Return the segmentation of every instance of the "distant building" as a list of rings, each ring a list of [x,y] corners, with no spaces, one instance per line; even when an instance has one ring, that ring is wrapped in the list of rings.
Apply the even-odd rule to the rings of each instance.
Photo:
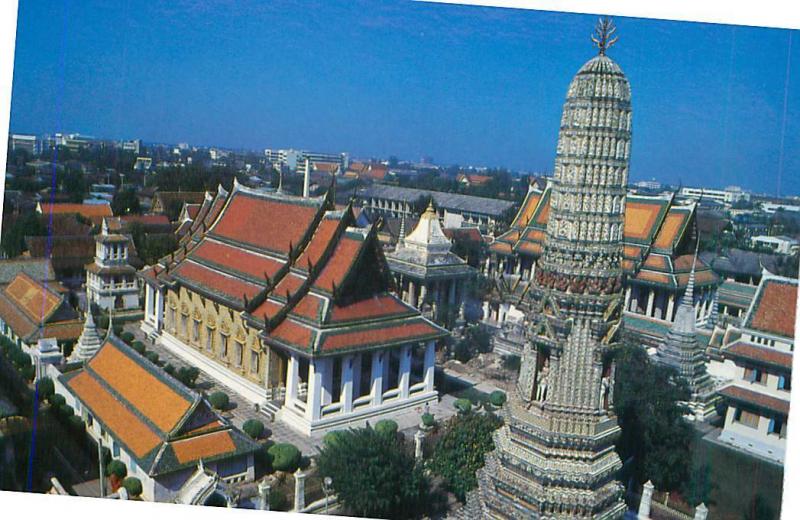
[[[60,344],[78,339],[83,325],[75,309],[70,306],[66,297],[66,290],[56,282],[42,282],[32,278],[24,272],[19,272],[10,283],[0,290],[0,332],[9,339],[25,349],[32,348],[41,338],[54,338]]]
[[[206,192],[180,192],[158,191],[153,196],[151,213],[156,214],[164,214],[173,222],[179,215],[185,203],[196,204],[200,204],[206,199]]]
[[[214,412],[207,401],[196,392],[188,389],[112,334],[82,368],[59,375],[56,380],[56,390],[83,420],[88,434],[111,451],[112,458],[119,460],[126,466],[129,476],[138,478],[143,484],[142,498],[148,501],[171,502],[188,493],[198,466],[213,470],[228,484],[253,481],[254,477],[254,454],[260,446],[230,424],[228,420]]]
[[[463,185],[469,187],[478,187],[483,186],[491,182],[492,177],[487,175],[469,174],[462,173],[458,175],[456,180]]]
[[[741,328],[730,327],[726,332],[721,354],[734,380],[719,391],[727,405],[724,427],[718,439],[742,449],[783,463],[785,456],[787,425],[790,397],[798,280],[780,277],[765,272]]]
[[[121,234],[121,222],[117,219],[103,219],[101,232],[94,237],[96,244],[95,262],[87,266],[86,290],[87,300],[92,303],[107,311],[134,311],[139,309],[139,288],[136,276],[136,268],[130,264],[130,256],[132,240],[130,235]]]
[[[758,247],[768,249],[779,254],[790,255],[800,251],[800,241],[796,239],[786,236],[774,236],[761,235],[752,237],[750,239],[752,247]]]
[[[152,167],[153,159],[149,157],[137,157],[133,167],[135,171],[143,172],[150,171]]]
[[[800,205],[798,204],[779,203],[769,202],[765,202],[761,204],[761,210],[768,214],[773,214],[779,211],[794,212],[800,212]]]
[[[119,144],[123,151],[128,151],[133,153],[137,155],[139,154],[142,148],[142,139],[134,139],[132,140],[123,141]]]
[[[17,134],[12,134],[9,136],[10,148],[12,151],[23,150],[27,151],[30,155],[38,155],[41,151],[41,143],[35,135]]]
[[[448,213],[455,214],[462,217],[462,226],[477,226],[484,232],[488,232],[494,229],[497,225],[516,204],[512,201],[410,188],[399,187],[379,184],[375,184],[359,191],[357,195],[364,207],[370,211],[380,214],[386,217],[397,218],[402,216],[411,217],[415,216],[413,204],[420,199],[432,199],[440,219],[445,219]]]
[[[285,168],[292,172],[296,172],[303,169],[307,159],[313,163],[317,162],[322,163],[334,163],[340,166],[341,171],[345,171],[348,167],[349,163],[349,155],[346,153],[330,153],[307,151],[291,149],[266,149],[264,152],[267,162],[278,169]]]
[[[729,205],[735,204],[740,201],[749,201],[751,197],[750,193],[737,186],[730,186],[722,190],[703,188],[683,187],[680,191],[680,195],[691,198],[698,199],[702,198],[717,201]]]
[[[45,215],[76,214],[89,220],[94,224],[98,225],[102,223],[103,218],[112,217],[113,213],[110,204],[90,204],[37,202],[36,212]]]
[[[647,190],[654,191],[662,190],[664,186],[661,182],[654,180],[648,181],[639,181],[634,184],[635,187],[640,188]]]

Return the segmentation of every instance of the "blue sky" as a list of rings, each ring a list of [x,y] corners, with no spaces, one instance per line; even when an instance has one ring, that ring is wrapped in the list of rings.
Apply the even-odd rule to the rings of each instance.
[[[290,147],[417,160],[425,154],[442,164],[501,166],[530,171],[552,171],[561,108],[570,78],[595,52],[589,39],[596,16],[398,1],[181,0],[161,1],[20,0],[11,115],[11,131],[44,133],[62,131],[106,137],[257,149]],[[777,191],[783,125],[782,194],[800,194],[800,76],[800,35],[793,34],[790,74],[786,75],[791,31],[616,17],[620,41],[608,54],[620,64],[632,84],[634,116],[631,179],[723,187],[731,183],[773,194]],[[784,124],[784,97],[788,100]]]

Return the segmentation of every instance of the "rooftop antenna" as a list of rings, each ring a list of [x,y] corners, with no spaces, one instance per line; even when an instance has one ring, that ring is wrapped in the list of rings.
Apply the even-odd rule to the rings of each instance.
[[[617,42],[618,37],[614,35],[616,28],[611,18],[605,17],[600,17],[595,27],[595,31],[591,38],[595,45],[599,50],[599,55],[605,55],[606,51]]]

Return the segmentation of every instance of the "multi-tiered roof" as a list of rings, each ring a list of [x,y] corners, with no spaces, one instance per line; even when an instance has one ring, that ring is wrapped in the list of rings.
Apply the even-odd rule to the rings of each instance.
[[[144,279],[172,287],[181,286],[241,313],[250,326],[261,328],[266,343],[310,355],[323,355],[390,346],[442,337],[446,332],[421,316],[417,311],[389,293],[390,280],[386,263],[376,238],[376,227],[356,228],[351,208],[335,211],[332,197],[303,198],[272,191],[250,189],[235,183],[230,193],[220,188],[215,196],[208,196],[194,218],[190,229],[180,241],[180,249],[143,272]]]
[[[212,411],[208,403],[197,393],[186,387],[112,335],[81,369],[60,376],[60,380],[91,414],[112,436],[148,475],[157,476],[196,466],[200,460],[208,462],[247,455],[258,449],[258,445],[231,426],[229,422]]]

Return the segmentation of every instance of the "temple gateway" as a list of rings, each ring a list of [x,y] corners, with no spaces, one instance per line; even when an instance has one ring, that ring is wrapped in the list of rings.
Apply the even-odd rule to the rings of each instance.
[[[180,242],[180,249],[140,273],[145,285],[145,313],[142,329],[174,353],[259,406],[264,411],[307,434],[345,425],[437,400],[434,371],[436,341],[449,334],[391,293],[392,279],[373,227],[357,228],[351,207],[336,211],[332,195],[314,198],[292,196],[278,191],[249,189],[235,182],[230,193],[221,188],[207,196]]]

